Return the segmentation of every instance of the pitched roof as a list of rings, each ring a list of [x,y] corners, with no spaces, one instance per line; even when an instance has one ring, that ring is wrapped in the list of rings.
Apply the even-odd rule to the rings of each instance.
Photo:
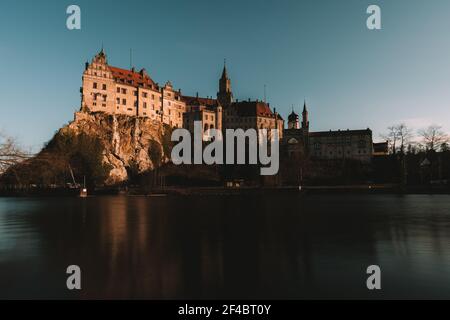
[[[112,73],[113,77],[116,82],[122,83],[134,86],[147,87],[155,90],[159,89],[158,85],[148,76],[144,69],[140,72],[136,72],[132,70],[123,69],[111,66],[108,66]]]
[[[216,99],[200,97],[184,96],[181,97],[181,98],[186,104],[191,106],[198,105],[213,106],[217,105],[217,101]]]
[[[274,114],[267,103],[260,101],[243,101],[239,102],[234,102],[231,106],[237,109],[238,116],[246,117],[250,116],[267,117],[274,117]],[[282,121],[282,118],[278,113],[277,118]]]

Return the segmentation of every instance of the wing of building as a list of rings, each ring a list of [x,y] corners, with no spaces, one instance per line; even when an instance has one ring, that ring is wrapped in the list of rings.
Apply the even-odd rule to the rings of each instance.
[[[284,129],[284,135],[283,144],[286,148],[289,156],[294,156],[299,153],[307,154],[311,159],[330,160],[343,160],[347,159],[356,160],[363,162],[370,162],[374,152],[374,145],[372,139],[372,132],[369,128],[360,130],[344,130],[315,132],[309,131],[309,119],[307,107],[305,102],[303,107],[301,127],[300,127],[298,115],[293,110],[288,119],[288,129]]]
[[[137,72],[133,67],[131,70],[110,66],[107,61],[107,57],[103,49],[90,62],[86,64],[82,79],[81,98],[81,110],[87,112],[103,112],[111,114],[118,114],[141,117],[148,117],[174,127],[182,127],[183,123],[183,114],[186,109],[186,104],[182,99],[181,92],[174,90],[172,85],[169,81],[162,87],[153,81],[144,68]]]
[[[86,63],[82,78],[81,97],[81,112],[101,112],[140,117],[147,117],[177,128],[183,127],[192,131],[194,121],[201,121],[204,130],[215,128],[219,129],[234,128],[253,128],[278,129],[280,138],[283,134],[284,120],[266,103],[258,100],[241,102],[234,100],[231,88],[231,82],[225,64],[219,82],[219,90],[217,94],[217,100],[211,97],[183,96],[180,90],[175,90],[170,82],[161,87],[150,76],[144,68],[137,72],[134,68],[128,70],[109,65],[103,48],[91,61]]]

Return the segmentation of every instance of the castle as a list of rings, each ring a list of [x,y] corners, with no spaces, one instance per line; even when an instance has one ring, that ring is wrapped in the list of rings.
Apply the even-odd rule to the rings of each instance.
[[[309,120],[307,107],[305,102],[303,108],[301,126],[299,122],[299,116],[293,110],[288,118],[288,128],[284,130],[284,137],[283,141],[289,157],[299,157],[303,154],[307,153],[312,159],[331,160],[344,160],[348,159],[361,161],[366,163],[370,162],[374,154],[374,145],[372,139],[372,132],[369,128],[360,130],[345,130],[313,132],[309,131]],[[385,147],[387,154],[387,143]]]
[[[234,101],[231,84],[225,64],[219,83],[219,90],[217,94],[217,99],[210,98],[186,96],[182,95],[181,90],[175,90],[169,81],[162,87],[153,81],[144,68],[137,72],[134,68],[128,70],[115,67],[109,65],[103,48],[91,61],[86,63],[82,78],[81,96],[81,112],[103,112],[111,114],[119,114],[140,117],[147,117],[176,128],[192,129],[194,121],[201,121],[205,132],[209,129],[238,128],[246,129],[251,128],[278,129],[279,137],[283,135],[284,120],[276,112],[271,110],[269,104],[261,101]]]
[[[293,156],[306,153],[313,158],[329,160],[352,159],[364,162],[369,162],[373,155],[372,133],[370,129],[358,130],[345,130],[317,132],[310,132],[309,127],[308,111],[305,103],[303,108],[301,126],[299,122],[299,117],[293,110],[288,119],[288,128],[284,129],[284,119],[264,101],[255,100],[241,101],[235,100],[231,88],[231,80],[228,75],[225,63],[219,82],[219,88],[216,99],[210,97],[188,96],[182,95],[181,90],[175,90],[169,81],[162,87],[151,78],[144,68],[137,72],[134,68],[130,70],[110,66],[103,48],[91,61],[86,63],[82,78],[81,96],[81,112],[101,112],[139,117],[147,117],[175,128],[185,128],[193,132],[194,121],[201,121],[205,134],[209,128],[221,129],[277,129],[283,145],[286,149],[289,156]]]

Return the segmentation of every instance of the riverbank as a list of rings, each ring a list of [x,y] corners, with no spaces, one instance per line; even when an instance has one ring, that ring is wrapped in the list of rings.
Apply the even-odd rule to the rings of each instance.
[[[246,186],[236,187],[174,187],[154,188],[148,190],[138,187],[134,187],[120,188],[116,187],[89,189],[89,195],[93,196],[110,195],[114,195],[137,196],[135,195],[148,196],[177,195],[181,196],[200,195],[213,195],[272,194],[286,193],[319,194],[333,194],[337,193],[362,194],[450,194],[450,188],[447,186],[408,186],[404,187],[396,184],[373,184],[371,185],[365,185],[297,186],[263,187]],[[55,197],[64,196],[75,197],[79,195],[79,189],[71,188],[23,188],[0,188],[0,197],[14,197],[27,196],[44,197],[48,196]]]

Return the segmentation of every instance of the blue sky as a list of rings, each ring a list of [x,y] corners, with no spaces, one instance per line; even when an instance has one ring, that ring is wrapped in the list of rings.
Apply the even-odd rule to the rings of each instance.
[[[226,58],[235,97],[239,99],[262,99],[266,83],[268,100],[286,119],[292,104],[299,112],[305,97],[309,108],[311,130],[372,128],[375,139],[391,124],[405,122],[415,129],[433,123],[442,125],[446,131],[450,130],[450,0],[418,1],[409,0],[371,1],[360,0],[256,1],[229,0],[187,1],[61,1],[3,1],[0,5],[0,130],[16,137],[24,145],[37,150],[62,126],[73,118],[73,112],[79,108],[81,77],[84,65],[104,45],[110,64],[129,68],[129,49],[133,49],[133,65],[137,68],[145,67],[153,79],[161,84],[169,80],[185,94],[215,95],[224,58]],[[378,4],[382,11],[382,31],[371,31],[366,28],[366,9],[371,4]],[[71,31],[66,28],[66,8],[72,3],[81,6],[82,29]]]

